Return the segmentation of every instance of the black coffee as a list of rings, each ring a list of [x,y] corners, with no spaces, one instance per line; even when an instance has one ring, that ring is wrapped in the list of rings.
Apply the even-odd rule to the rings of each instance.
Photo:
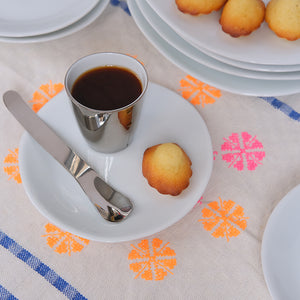
[[[131,103],[141,95],[142,91],[142,85],[137,76],[127,69],[113,66],[105,66],[92,69],[82,74],[75,82],[72,88],[71,94],[78,102],[87,107],[97,110],[112,110],[124,107]]]

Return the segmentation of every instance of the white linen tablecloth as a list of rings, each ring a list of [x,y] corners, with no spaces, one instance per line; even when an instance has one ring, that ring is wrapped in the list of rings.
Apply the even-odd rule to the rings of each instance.
[[[264,228],[273,209],[286,193],[300,182],[300,150],[299,94],[269,99],[236,95],[212,87],[208,88],[175,66],[159,53],[142,34],[131,17],[121,6],[127,5],[123,2],[120,6],[110,4],[98,19],[83,30],[61,39],[39,43],[20,44],[0,43],[0,95],[10,89],[17,90],[33,109],[37,111],[63,89],[64,76],[68,66],[80,57],[96,52],[111,51],[126,53],[138,58],[145,65],[151,81],[170,89],[183,97],[182,101],[190,101],[204,118],[211,136],[214,154],[214,164],[211,179],[199,203],[179,222],[157,234],[132,241],[112,244],[92,241],[78,237],[59,228],[44,217],[31,203],[23,188],[19,172],[18,157],[19,142],[24,130],[0,102],[0,154],[1,158],[0,183],[1,196],[0,223],[0,299],[141,299],[271,299],[263,274],[260,253]],[[189,128],[192,132],[198,128]]]

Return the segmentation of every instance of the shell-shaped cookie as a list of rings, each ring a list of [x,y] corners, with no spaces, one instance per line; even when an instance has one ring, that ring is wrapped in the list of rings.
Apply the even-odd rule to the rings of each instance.
[[[255,30],[259,28],[261,24],[264,20],[265,14],[265,3],[261,0],[229,0],[224,6],[219,22],[221,25],[224,32],[234,37],[246,36],[250,34]]]
[[[292,41],[296,40],[300,38],[300,0],[271,0],[268,4],[266,10],[266,14],[265,19],[268,24],[270,29],[278,36],[286,39]]]
[[[184,189],[188,187],[190,178],[192,176],[191,161],[190,159],[183,149],[178,145],[174,143],[165,143],[161,144],[155,145],[145,150],[142,165],[142,171],[150,186],[156,189],[160,194],[167,194],[175,196],[180,194]]]
[[[208,14],[214,11],[221,9],[224,4],[227,0],[175,0],[176,4],[178,8],[181,12],[193,15]]]

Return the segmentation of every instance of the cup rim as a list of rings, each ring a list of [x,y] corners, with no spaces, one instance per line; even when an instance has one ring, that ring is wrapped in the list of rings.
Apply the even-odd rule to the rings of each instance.
[[[67,71],[64,78],[64,84],[65,90],[68,96],[71,100],[73,102],[78,106],[94,113],[103,113],[103,114],[107,113],[111,113],[120,111],[125,110],[130,107],[134,105],[142,98],[145,93],[147,89],[149,80],[147,71],[144,66],[140,61],[133,57],[127,54],[116,52],[96,52],[91,54],[83,56],[78,59],[71,64],[67,70]],[[141,69],[144,71],[146,79],[145,84],[141,93],[138,98],[137,98],[133,101],[127,105],[120,108],[109,110],[99,110],[87,107],[79,102],[72,96],[71,92],[67,87],[67,78],[75,64],[76,64],[80,61],[89,57],[99,55],[113,55],[124,56],[130,59],[131,59],[140,65]],[[84,73],[83,71],[77,78]],[[135,74],[139,79],[140,80],[139,76]],[[114,66],[113,64],[110,66]],[[94,67],[97,68],[97,66]]]

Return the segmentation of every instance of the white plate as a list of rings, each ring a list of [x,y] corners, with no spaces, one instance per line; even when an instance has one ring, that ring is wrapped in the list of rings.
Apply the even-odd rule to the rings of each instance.
[[[22,136],[19,153],[19,162],[22,181],[29,198],[42,214],[59,227],[82,237],[103,242],[119,242],[141,238],[158,232],[177,222],[189,212],[200,198],[210,178],[213,163],[211,139],[206,126],[198,111],[187,101],[173,92],[151,82],[145,96],[140,125],[133,141],[127,149],[117,153],[108,155],[96,152],[89,148],[81,135],[74,117],[70,103],[65,92],[60,93],[42,108],[39,114],[48,124],[110,184],[129,197],[134,202],[134,209],[130,216],[122,222],[117,224],[106,221],[101,217],[69,173],[61,166],[26,133]],[[150,187],[142,174],[142,159],[145,149],[153,145],[166,142],[175,142],[182,146],[191,159],[193,174],[191,178],[189,187],[176,197],[160,194],[154,189]]]
[[[8,1],[4,0],[0,0],[0,35],[10,37],[19,37],[43,34],[55,31],[65,27],[77,21],[93,9],[98,2],[98,0],[87,0],[83,1],[79,0],[49,0],[45,1],[37,0],[12,0]]]
[[[110,0],[99,0],[96,6],[86,15],[78,21],[60,30],[56,31],[46,34],[33,36],[23,37],[8,37],[0,36],[0,41],[4,42],[15,43],[28,43],[43,42],[64,37],[80,30],[87,26],[97,19],[101,14],[107,6]]]
[[[170,26],[179,34],[188,41],[190,41],[199,46],[217,54],[237,60],[259,64],[283,65],[300,64],[300,40],[291,42],[276,36],[268,27],[265,21],[260,28],[246,37],[234,38],[223,32],[219,23],[221,11],[210,13],[212,14],[194,17],[183,13],[179,11],[174,0],[146,0],[150,5],[166,23]],[[263,2],[267,3],[270,2],[266,0]]]
[[[131,13],[137,25],[151,43],[165,56],[172,62],[190,75],[200,80],[217,88],[234,93],[239,94],[255,96],[276,96],[292,94],[300,92],[299,80],[282,81],[276,80],[262,80],[240,77],[224,73],[207,67],[188,57],[173,47],[160,37],[147,21],[142,14],[134,0],[128,0],[128,5]]]
[[[286,72],[282,73],[276,72],[266,72],[256,71],[245,69],[231,65],[215,59],[211,56],[207,55],[194,46],[187,42],[182,38],[157,15],[145,1],[136,1],[136,3],[144,17],[151,25],[156,32],[165,40],[171,45],[178,50],[182,52],[187,56],[206,66],[211,68],[225,73],[248,78],[260,79],[277,80],[295,80],[300,79],[300,72]]]
[[[198,49],[209,56],[210,56],[220,61],[237,67],[255,71],[270,72],[291,72],[300,71],[300,64],[288,65],[272,65],[249,63],[236,60],[228,58],[210,51],[199,46],[197,46]]]
[[[274,300],[287,300],[300,299],[300,237],[299,233],[300,223],[299,213],[300,209],[300,184],[293,189],[281,200],[272,213],[268,221],[263,237],[261,254],[262,258],[262,263],[265,279],[271,295]]]

